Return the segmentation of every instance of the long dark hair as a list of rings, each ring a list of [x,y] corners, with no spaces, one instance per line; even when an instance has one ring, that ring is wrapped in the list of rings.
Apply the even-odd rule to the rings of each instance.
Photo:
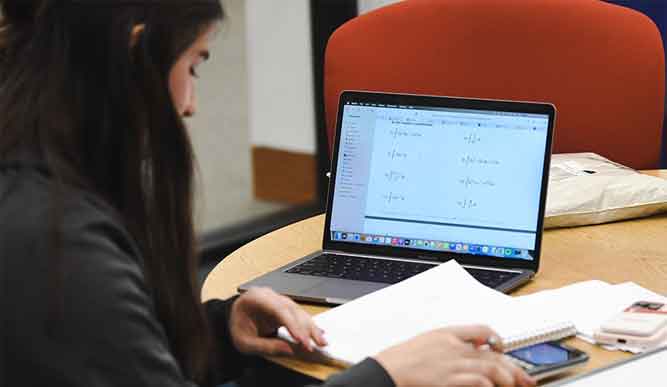
[[[194,157],[186,128],[172,101],[168,81],[171,68],[183,52],[205,31],[224,16],[219,0],[0,0],[3,18],[0,24],[0,159],[16,151],[29,151],[43,160],[56,181],[92,192],[112,207],[120,221],[125,225],[141,250],[145,264],[144,271],[155,301],[158,315],[166,330],[172,350],[187,376],[199,381],[205,377],[210,343],[207,322],[201,307],[196,281],[195,241],[193,227],[193,181]],[[131,40],[131,30],[140,23],[146,26],[136,42]]]

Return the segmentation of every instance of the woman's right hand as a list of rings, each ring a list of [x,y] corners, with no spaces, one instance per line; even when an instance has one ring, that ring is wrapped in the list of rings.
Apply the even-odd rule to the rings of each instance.
[[[489,328],[481,326],[467,326],[438,329],[418,336],[406,342],[387,349],[374,357],[386,370],[398,387],[407,386],[489,386],[534,386],[536,382],[522,370],[513,364],[500,353],[485,349],[478,348],[479,344],[485,343],[490,338],[499,342],[498,336]]]

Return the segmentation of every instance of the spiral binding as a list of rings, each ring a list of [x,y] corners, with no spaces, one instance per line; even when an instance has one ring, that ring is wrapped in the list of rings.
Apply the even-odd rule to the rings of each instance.
[[[518,348],[564,338],[575,335],[577,331],[573,323],[568,322],[556,325],[555,325],[534,331],[528,334],[523,334],[510,337],[503,339],[504,348],[506,352],[511,351]]]

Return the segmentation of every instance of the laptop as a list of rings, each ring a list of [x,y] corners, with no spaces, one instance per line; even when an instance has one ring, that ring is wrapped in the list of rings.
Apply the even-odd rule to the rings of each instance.
[[[368,92],[346,91],[340,97],[331,169],[322,249],[240,286],[241,293],[255,286],[265,286],[297,300],[330,304],[341,304],[382,288],[454,259],[483,284],[503,292],[509,292],[534,276],[539,266],[555,110],[550,104]]]

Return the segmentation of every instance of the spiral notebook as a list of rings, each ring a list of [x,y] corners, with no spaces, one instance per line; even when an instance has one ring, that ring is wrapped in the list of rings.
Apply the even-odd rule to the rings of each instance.
[[[563,320],[549,312],[548,305],[537,309],[534,304],[526,304],[519,298],[513,298],[482,285],[453,260],[413,277],[362,297],[315,316],[315,323],[324,330],[328,345],[317,350],[320,360],[344,366],[352,365],[389,347],[433,329],[455,325],[485,324],[489,326],[499,334],[506,350],[563,338],[577,334],[573,322]],[[278,330],[278,337],[293,341],[287,330],[283,327]]]

